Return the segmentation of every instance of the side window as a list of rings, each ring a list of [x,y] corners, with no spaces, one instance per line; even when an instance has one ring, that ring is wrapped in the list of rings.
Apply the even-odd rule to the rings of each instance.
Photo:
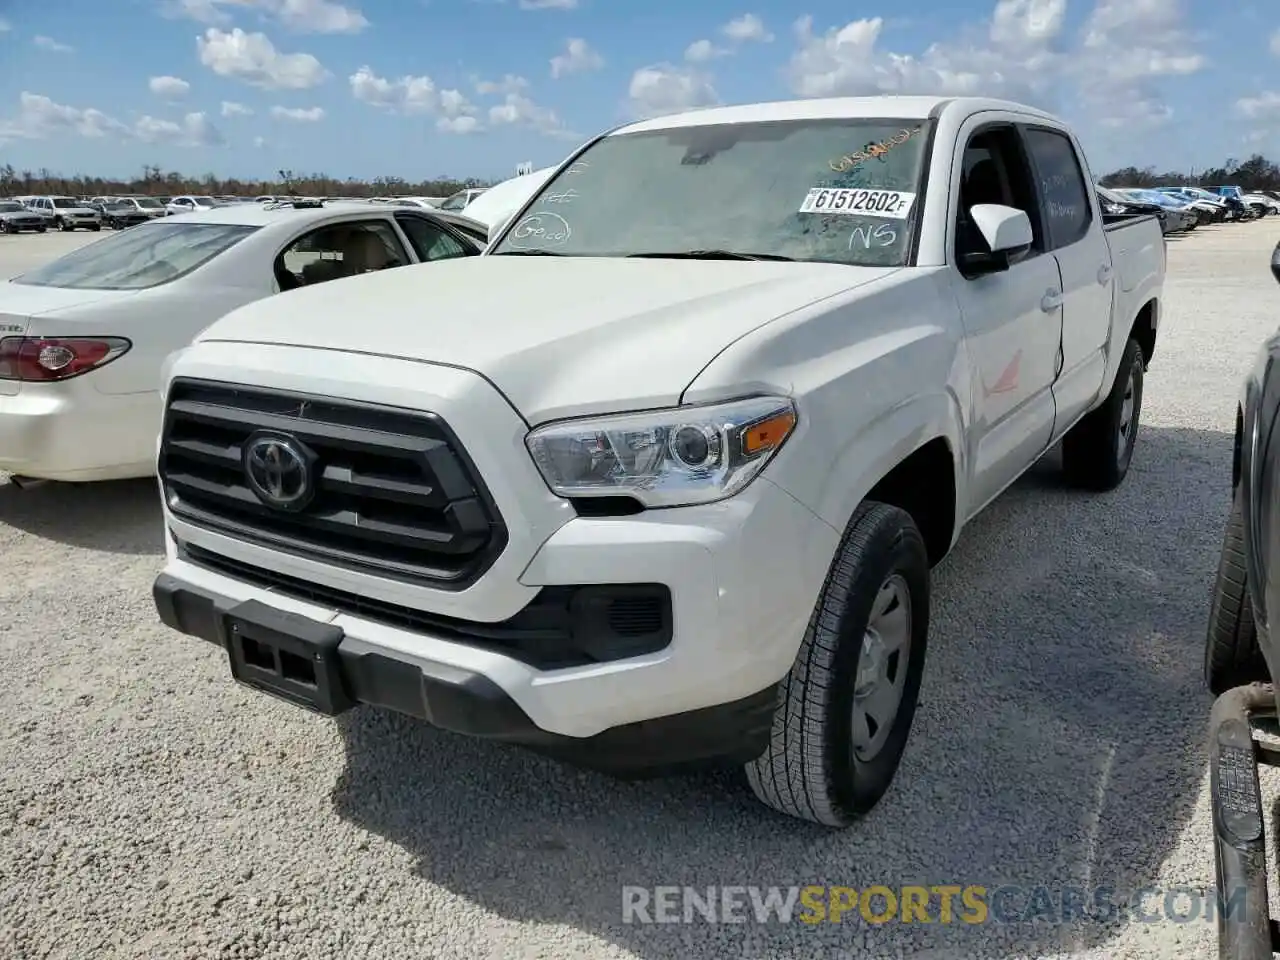
[[[1080,166],[1071,140],[1059,132],[1031,127],[1024,135],[1037,172],[1053,250],[1064,247],[1081,240],[1089,230],[1093,217],[1088,195],[1088,186]]]
[[[435,223],[423,217],[397,214],[397,220],[409,239],[419,260],[426,262],[470,255],[474,252]]]
[[[326,225],[304,234],[288,245],[275,259],[273,271],[282,290],[320,283],[371,271],[407,265],[408,257],[388,222],[379,220],[350,222]]]
[[[986,241],[969,216],[969,208],[982,204],[996,204],[1024,210],[1031,221],[1034,239],[1028,258],[1045,251],[1046,244],[1030,170],[1019,140],[1012,126],[985,128],[972,135],[965,148],[962,164],[955,236],[955,257],[957,265],[964,262],[964,254],[971,252],[987,252]]]

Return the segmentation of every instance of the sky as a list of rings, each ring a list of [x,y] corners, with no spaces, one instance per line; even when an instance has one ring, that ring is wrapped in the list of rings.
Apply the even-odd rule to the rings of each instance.
[[[855,4],[821,0],[365,0],[0,0],[0,166],[119,177],[137,175],[145,163],[197,175],[271,179],[279,168],[342,177],[400,176],[413,181],[439,176],[505,178],[520,164],[553,165],[591,136],[628,120],[713,104],[876,93],[975,94],[1010,98],[1051,110],[1076,125],[1095,175],[1129,164],[1184,172],[1261,152],[1280,159],[1280,4],[1273,0],[874,0]]]

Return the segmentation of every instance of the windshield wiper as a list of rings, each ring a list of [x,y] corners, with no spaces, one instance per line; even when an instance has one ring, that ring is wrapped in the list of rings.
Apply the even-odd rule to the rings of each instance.
[[[627,254],[628,258],[662,258],[685,259],[765,261],[795,262],[796,258],[778,254],[764,254],[712,249],[706,250],[671,251],[647,252]]]

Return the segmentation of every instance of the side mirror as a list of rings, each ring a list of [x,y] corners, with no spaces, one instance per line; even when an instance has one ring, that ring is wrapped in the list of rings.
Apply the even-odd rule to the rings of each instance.
[[[1277,282],[1280,282],[1280,243],[1278,243],[1272,254],[1271,261],[1271,270]]]
[[[976,204],[968,209],[970,222],[984,241],[987,249],[966,251],[962,257],[961,267],[968,276],[1004,271],[1027,255],[1035,239],[1030,221],[1025,211],[998,204]]]

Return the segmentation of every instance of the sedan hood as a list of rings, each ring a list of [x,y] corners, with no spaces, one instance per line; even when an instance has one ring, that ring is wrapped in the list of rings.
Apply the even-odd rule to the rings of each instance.
[[[371,353],[468,368],[493,381],[531,425],[565,416],[674,405],[697,374],[723,349],[753,329],[814,302],[892,274],[897,268],[856,267],[836,264],[736,261],[482,256],[397,268],[305,288],[243,306],[207,328],[198,340],[267,343]]]

